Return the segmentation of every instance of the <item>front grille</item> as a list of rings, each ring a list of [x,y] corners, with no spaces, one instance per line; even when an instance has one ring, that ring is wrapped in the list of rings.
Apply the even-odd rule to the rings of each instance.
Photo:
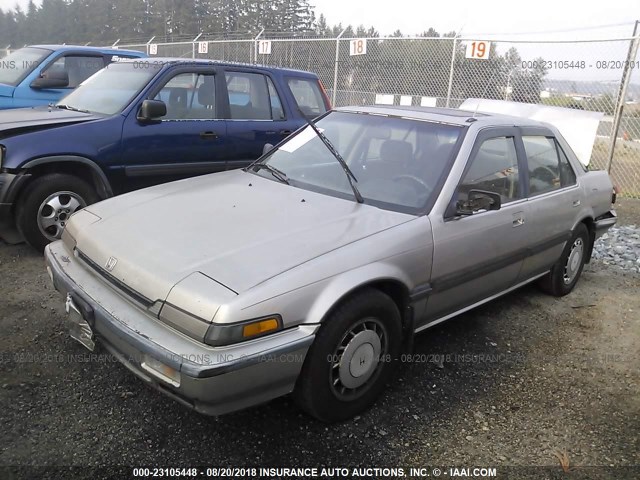
[[[142,295],[129,287],[109,273],[83,253],[79,249],[75,248],[78,256],[86,265],[106,280],[113,286],[127,296],[147,309],[149,309],[155,302]]]

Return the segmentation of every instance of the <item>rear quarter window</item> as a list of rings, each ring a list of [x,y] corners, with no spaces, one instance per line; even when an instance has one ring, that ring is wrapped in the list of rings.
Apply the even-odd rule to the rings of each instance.
[[[305,78],[288,77],[287,84],[298,106],[304,115],[309,118],[314,118],[326,112],[327,110],[322,92],[318,80]]]

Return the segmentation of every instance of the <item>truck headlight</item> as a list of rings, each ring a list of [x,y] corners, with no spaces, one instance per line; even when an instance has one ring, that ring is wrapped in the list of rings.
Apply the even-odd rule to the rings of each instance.
[[[260,337],[282,330],[282,318],[278,315],[271,315],[261,318],[230,324],[211,324],[205,336],[205,343],[214,346],[222,346],[229,345]]]

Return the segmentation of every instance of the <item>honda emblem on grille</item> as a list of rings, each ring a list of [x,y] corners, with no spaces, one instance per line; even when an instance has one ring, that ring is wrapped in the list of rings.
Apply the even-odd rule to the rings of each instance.
[[[114,269],[118,261],[116,257],[110,256],[105,265],[106,270],[110,272]]]

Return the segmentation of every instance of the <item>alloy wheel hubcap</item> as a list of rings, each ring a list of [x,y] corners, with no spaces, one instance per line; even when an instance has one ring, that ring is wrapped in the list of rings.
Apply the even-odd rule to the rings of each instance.
[[[565,284],[570,284],[575,278],[580,268],[582,261],[584,250],[584,243],[581,238],[577,238],[574,242],[572,246],[565,266],[563,278]]]
[[[380,371],[382,356],[388,351],[387,334],[385,328],[377,319],[369,318],[357,323],[344,335],[333,357],[333,363],[331,367],[331,384],[335,394],[340,398],[352,399],[358,396],[372,384]]]
[[[86,207],[86,203],[80,196],[73,192],[67,191],[53,193],[43,201],[38,210],[37,217],[37,223],[40,231],[48,240],[53,241],[60,238],[63,230],[71,214],[80,209]]]

